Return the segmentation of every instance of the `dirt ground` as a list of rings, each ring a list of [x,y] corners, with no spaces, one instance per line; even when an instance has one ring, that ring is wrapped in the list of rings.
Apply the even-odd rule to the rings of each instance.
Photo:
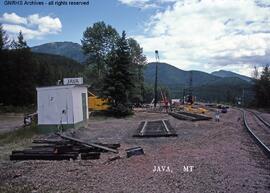
[[[0,192],[76,192],[80,193],[117,192],[148,192],[162,193],[167,192],[200,193],[222,192],[235,193],[265,193],[270,192],[270,160],[256,144],[242,125],[241,112],[232,108],[226,114],[222,114],[220,122],[209,121],[191,122],[178,120],[166,114],[148,113],[141,112],[125,119],[103,118],[90,118],[88,128],[76,130],[73,136],[87,140],[106,143],[121,143],[121,155],[125,154],[124,150],[130,147],[140,146],[144,149],[145,155],[122,158],[111,162],[107,162],[108,157],[114,157],[114,153],[103,153],[100,160],[70,161],[21,161],[13,162],[6,160],[0,161]],[[155,120],[158,119],[168,119],[178,134],[178,137],[162,138],[132,138],[133,134],[142,120]],[[165,166],[166,171],[154,172],[154,167],[165,168],[160,166]],[[190,168],[186,172],[184,168]]]
[[[0,114],[0,134],[8,132],[13,131],[23,126],[23,114],[15,114],[9,113],[3,114],[4,113]]]

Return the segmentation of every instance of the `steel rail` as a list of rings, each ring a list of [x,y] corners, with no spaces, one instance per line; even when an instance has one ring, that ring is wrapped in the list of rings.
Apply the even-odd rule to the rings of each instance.
[[[251,112],[262,122],[269,128],[270,128],[270,123],[269,123],[262,118],[259,114],[252,111],[249,112]]]
[[[247,129],[249,132],[257,142],[265,151],[270,158],[270,148],[265,145],[259,138],[252,130],[248,125],[246,118],[246,114],[245,110],[239,109],[241,110],[243,114],[244,124]]]

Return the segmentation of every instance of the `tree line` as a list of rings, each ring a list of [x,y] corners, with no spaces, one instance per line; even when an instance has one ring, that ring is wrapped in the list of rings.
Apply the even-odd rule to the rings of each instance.
[[[24,39],[22,32],[19,33],[17,39],[10,41],[7,33],[3,29],[1,24],[0,27],[0,70],[1,74],[0,79],[0,104],[3,106],[13,105],[11,106],[27,106],[36,104],[36,87],[44,86],[55,85],[58,80],[62,80],[63,77],[71,77],[76,75],[83,71],[83,66],[72,60],[64,57],[52,55],[32,53],[25,40]]]
[[[109,99],[110,111],[115,115],[125,115],[130,113],[129,104],[142,103],[147,92],[144,87],[143,70],[144,66],[147,62],[143,50],[135,39],[126,37],[125,31],[120,35],[115,28],[102,22],[98,22],[86,28],[81,41],[83,50],[87,58],[83,65],[64,57],[54,55],[33,53],[24,39],[22,32],[19,33],[17,39],[10,42],[9,38],[7,34],[0,24],[0,70],[2,75],[0,77],[0,88],[1,92],[0,97],[0,104],[5,105],[24,106],[36,103],[36,87],[43,86],[55,85],[57,81],[67,77],[83,76],[86,84],[90,85],[89,90],[99,96],[104,97]]]
[[[81,41],[83,50],[88,59],[82,65],[73,60],[60,56],[45,54],[32,53],[20,31],[16,40],[10,41],[7,34],[0,24],[0,70],[1,74],[0,79],[0,105],[9,105],[22,106],[36,103],[36,87],[43,86],[55,85],[57,81],[67,77],[83,76],[85,82],[90,86],[89,90],[99,96],[110,99],[111,113],[118,115],[124,115],[130,113],[129,104],[148,102],[153,98],[153,87],[144,83],[144,67],[147,63],[143,50],[135,39],[126,37],[125,30],[120,35],[115,28],[102,22],[98,22],[86,28]],[[260,107],[270,107],[270,77],[269,66],[265,66],[263,71],[259,77],[258,73],[254,80],[253,88],[255,92],[255,98],[254,105]],[[231,98],[228,94],[227,98]]]
[[[259,76],[258,70],[255,66],[254,73],[254,82],[255,100],[255,105],[258,107],[265,108],[269,108],[270,106],[270,72],[269,65],[266,65],[260,75]]]

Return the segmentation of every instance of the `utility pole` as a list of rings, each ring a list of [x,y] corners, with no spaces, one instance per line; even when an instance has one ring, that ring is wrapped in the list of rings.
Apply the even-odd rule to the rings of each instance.
[[[190,71],[190,75],[189,84],[189,95],[192,96],[193,95],[192,91],[194,90],[192,89],[193,83],[193,76],[192,71]]]
[[[242,105],[244,108],[245,102],[245,89],[243,87],[242,94]]]
[[[183,91],[183,105],[185,102],[185,98],[186,92],[186,88],[184,86]]]
[[[156,65],[155,78],[155,85],[154,90],[155,94],[154,99],[154,106],[156,109],[157,99],[157,84],[158,76],[157,78],[158,74],[158,67],[159,57],[158,50],[155,50]]]

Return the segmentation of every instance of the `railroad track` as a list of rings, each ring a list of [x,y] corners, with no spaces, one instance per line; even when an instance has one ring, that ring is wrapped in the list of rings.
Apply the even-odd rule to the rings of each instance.
[[[263,149],[267,154],[270,158],[270,124],[259,115],[259,114],[249,110],[241,110],[243,113],[244,124],[247,129],[252,136],[256,141]]]
[[[136,132],[133,136],[134,137],[166,137],[177,136],[177,135],[175,131],[170,124],[168,120],[157,120],[153,121],[145,121],[141,122]]]

